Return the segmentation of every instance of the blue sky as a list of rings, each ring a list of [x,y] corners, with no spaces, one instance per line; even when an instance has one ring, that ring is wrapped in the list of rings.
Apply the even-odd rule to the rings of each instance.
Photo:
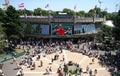
[[[30,10],[34,10],[36,8],[40,8],[48,10],[60,11],[64,9],[64,8],[68,8],[74,10],[74,5],[76,5],[76,11],[80,11],[83,10],[87,12],[90,10],[88,9],[91,9],[95,7],[96,4],[98,8],[99,6],[100,8],[100,5],[98,1],[99,0],[10,0],[10,5],[12,5],[17,9],[19,9],[18,6],[20,3],[24,3],[25,8]],[[101,5],[101,9],[103,9],[107,8],[107,11],[110,12],[115,12],[116,8],[116,4],[119,4],[120,6],[120,0],[100,0],[102,1]],[[5,3],[4,0],[0,0],[0,5],[4,4]],[[45,8],[45,4],[46,5],[49,4],[49,8]],[[117,8],[118,11],[119,7],[119,5]]]

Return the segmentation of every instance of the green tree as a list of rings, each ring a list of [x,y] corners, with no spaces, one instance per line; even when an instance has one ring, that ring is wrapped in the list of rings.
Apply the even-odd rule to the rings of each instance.
[[[29,17],[29,15],[33,15],[33,11],[25,9],[21,9],[17,10],[17,11],[19,15],[23,15],[27,14]]]
[[[85,16],[85,11],[81,11],[77,12],[78,17],[79,16],[83,16],[81,17]]]
[[[108,26],[103,23],[101,25],[101,30],[98,34],[98,37],[100,38],[98,38],[100,41],[104,43],[106,39],[107,38],[109,38],[109,42],[112,38],[112,31],[111,33],[112,27]],[[104,42],[103,42],[103,41],[104,41]]]
[[[74,15],[76,13],[72,10],[67,8],[65,8],[61,11],[64,13],[66,13],[70,15]]]
[[[4,22],[3,21],[4,15],[5,15],[5,11],[1,9],[0,10],[0,21]]]
[[[6,11],[5,14],[3,23],[4,23],[3,27],[5,28],[5,32],[7,36],[8,39],[18,39],[22,37],[23,37],[23,27],[21,23],[20,18],[18,13],[13,6],[9,6]]]
[[[112,33],[113,31],[113,36],[114,36],[116,40],[120,40],[120,9],[118,12],[118,15],[116,16],[114,21],[115,27],[114,26]]]
[[[102,11],[100,14],[101,17],[107,16],[108,15],[107,11]]]
[[[36,10],[35,8],[33,14],[36,15],[42,15],[42,9],[41,8],[37,8]]]
[[[18,11],[17,9],[17,13],[20,15],[24,15],[24,10],[23,9],[19,9]]]
[[[96,14],[100,15],[101,13],[101,9],[98,7],[96,7]]]
[[[108,13],[106,16],[106,20],[111,20],[115,21],[117,14],[112,13]]]
[[[29,15],[33,15],[33,12],[30,10],[24,9],[24,14],[27,14],[29,17]]]
[[[94,14],[93,9],[90,9],[88,13],[85,14],[86,17],[90,17],[94,16]]]
[[[4,38],[5,34],[3,30],[5,29],[2,27],[2,22],[0,22],[0,53],[4,52],[3,51],[4,45]]]
[[[53,16],[54,15],[56,15],[56,12],[51,10],[49,10],[49,14]]]
[[[44,16],[48,16],[49,15],[49,11],[45,10],[42,10],[42,15]]]
[[[89,12],[84,15],[87,16],[91,16],[91,17],[95,15],[95,14],[99,16],[101,16],[102,15],[101,10],[99,7],[95,6],[94,8],[89,10]],[[96,11],[96,12],[95,13],[95,11]]]

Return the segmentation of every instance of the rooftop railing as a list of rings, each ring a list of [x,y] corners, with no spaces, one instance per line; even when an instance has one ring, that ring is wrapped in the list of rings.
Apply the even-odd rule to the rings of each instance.
[[[57,16],[59,17],[49,16],[20,16],[20,17],[23,22],[76,22],[74,23],[83,22],[101,22],[105,20],[105,19],[104,17],[100,18],[102,17],[79,17],[81,16],[72,17],[74,16],[70,17],[61,17]]]

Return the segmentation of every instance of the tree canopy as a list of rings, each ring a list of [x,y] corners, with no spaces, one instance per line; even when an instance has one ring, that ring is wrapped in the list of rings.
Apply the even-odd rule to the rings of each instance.
[[[21,27],[23,27],[21,22],[20,19],[18,12],[17,12],[13,6],[9,6],[5,12],[4,18],[2,19],[4,19],[3,22],[4,23],[3,26],[5,28],[5,32],[7,36],[7,38],[14,39],[18,39],[22,37],[23,37],[23,28]]]
[[[114,19],[114,23],[115,27],[113,29],[113,36],[114,36],[116,40],[120,40],[120,10],[119,10],[117,15],[116,15]]]
[[[60,12],[66,13],[70,15],[75,15],[75,14],[79,16],[94,16],[94,14],[97,14],[99,16],[106,16],[108,14],[107,11],[100,11],[102,10],[98,7],[96,7],[96,13],[94,12],[94,8],[90,9],[89,12],[86,12],[82,10],[83,11],[79,11],[77,12],[73,10],[66,8],[65,8],[61,11]],[[33,10],[33,11],[25,9],[20,10],[22,9],[17,10],[20,15],[25,15],[23,14],[32,15],[39,16],[43,15],[41,16],[55,15],[57,14],[57,11],[47,10],[41,8],[37,8]]]

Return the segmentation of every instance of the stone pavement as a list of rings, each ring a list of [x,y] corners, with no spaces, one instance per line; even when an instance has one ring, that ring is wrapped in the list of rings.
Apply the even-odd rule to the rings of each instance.
[[[2,69],[5,75],[6,76],[16,76],[16,74],[18,71],[19,70],[15,70],[17,66],[14,62],[14,64],[10,64],[12,63],[12,60],[7,60],[9,61],[2,62],[4,63],[3,68],[4,69]],[[20,57],[16,59],[17,62],[22,58]]]
[[[16,69],[17,65],[15,64],[17,63],[11,64],[13,62],[12,58],[11,60],[8,60],[2,63],[4,64],[2,70],[4,72],[5,76],[16,76],[16,73],[19,71],[17,70]],[[16,58],[16,62],[19,62],[22,57],[22,56],[18,58]],[[33,50],[33,49],[34,48],[30,49]]]
[[[68,63],[68,61],[73,61],[75,63],[81,64],[80,65],[83,70],[85,70],[88,64],[89,68],[93,70],[93,72],[95,68],[96,70],[97,68],[98,72],[96,76],[106,76],[104,75],[109,76],[111,76],[109,72],[107,71],[105,67],[102,67],[99,63],[98,58],[97,60],[96,58],[94,63],[92,63],[92,58],[90,58],[87,56],[83,55],[80,53],[71,52],[67,50],[64,50],[63,53],[58,53],[59,55],[59,59],[55,61],[51,64],[48,64],[51,62],[51,58],[53,58],[55,54],[56,53],[46,55],[46,57],[42,57],[41,59],[43,62],[43,67],[37,67],[40,65],[40,61],[41,60],[37,61],[36,60],[34,57],[36,66],[35,70],[30,70],[30,68],[28,68],[25,66],[23,67],[25,76],[58,76],[58,74],[56,72],[57,68],[58,70],[59,65],[64,63]],[[48,74],[49,75],[44,75],[45,71],[46,73],[45,69],[49,66],[53,67],[52,68],[52,73]],[[82,72],[82,76],[89,76],[89,74],[83,73]],[[65,57],[65,61],[62,61],[62,56],[64,55]]]
[[[89,64],[92,62],[92,58],[90,58],[87,56],[80,54],[82,53],[71,52],[67,50],[64,50],[63,53],[61,53],[57,52],[58,55],[59,53],[59,57],[57,61],[56,59],[52,64],[48,64],[50,63],[52,58],[54,57],[55,53],[46,55],[46,57],[42,57],[41,59],[37,61],[36,62],[36,58],[34,58],[36,66],[35,70],[30,70],[30,68],[28,68],[25,66],[23,67],[24,73],[25,75],[23,76],[58,76],[57,72],[56,71],[61,64],[68,63],[68,61],[74,61],[72,62],[76,63],[80,64],[81,68],[83,68],[84,71],[87,65],[91,68],[89,69],[93,69],[91,70],[97,69],[98,71],[98,72],[96,76],[106,76],[104,75],[109,76],[111,76],[109,72],[107,71],[105,67],[103,67],[100,65],[98,60],[96,58],[95,61],[93,64]],[[17,70],[13,70],[17,67],[16,64],[9,64],[13,61],[11,60],[9,60],[4,62],[3,71],[5,75],[6,76],[16,76],[16,73],[19,71]],[[45,69],[49,66],[53,67],[52,68],[52,73],[51,73],[48,75],[44,75],[45,71]],[[40,64],[40,60],[42,60],[43,62],[43,67],[38,67]],[[89,76],[89,74],[83,73],[82,72],[82,76]],[[16,59],[18,63],[20,61],[21,57],[20,57]],[[65,57],[65,61],[62,61],[63,54]],[[32,48],[31,50],[33,50]]]

